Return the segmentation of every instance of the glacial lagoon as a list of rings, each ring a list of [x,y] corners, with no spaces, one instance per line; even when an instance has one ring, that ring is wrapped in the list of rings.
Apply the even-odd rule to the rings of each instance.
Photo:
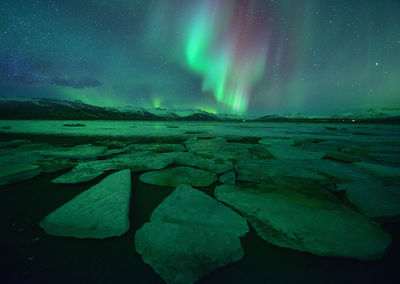
[[[346,123],[340,124],[301,123],[213,122],[71,121],[0,121],[0,156],[1,260],[1,274],[6,275],[5,282],[26,281],[47,283],[80,281],[156,283],[180,283],[184,282],[217,283],[225,282],[250,283],[397,283],[399,279],[396,263],[400,248],[400,130],[399,125]]]

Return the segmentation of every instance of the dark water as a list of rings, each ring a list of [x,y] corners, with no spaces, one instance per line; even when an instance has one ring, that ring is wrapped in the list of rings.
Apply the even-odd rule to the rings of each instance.
[[[130,214],[131,226],[129,231],[121,237],[102,240],[93,240],[55,237],[46,235],[38,226],[38,222],[52,211],[101,180],[103,176],[91,182],[79,185],[68,185],[52,184],[51,180],[66,171],[50,174],[43,174],[31,180],[12,185],[0,187],[0,225],[1,229],[0,240],[0,271],[1,283],[64,283],[79,282],[114,283],[118,282],[137,283],[163,283],[162,279],[147,265],[143,263],[140,255],[136,253],[134,245],[134,233],[143,223],[147,222],[154,208],[171,193],[172,189],[147,185],[138,180],[138,173],[132,176],[133,187]],[[253,229],[242,239],[246,257],[240,261],[222,268],[201,279],[200,283],[219,283],[223,282],[240,283],[400,283],[397,260],[400,253],[400,222],[384,222],[383,227],[392,235],[393,241],[384,258],[373,262],[364,262],[342,258],[320,257],[274,246],[259,238]],[[212,187],[202,189],[212,196]]]

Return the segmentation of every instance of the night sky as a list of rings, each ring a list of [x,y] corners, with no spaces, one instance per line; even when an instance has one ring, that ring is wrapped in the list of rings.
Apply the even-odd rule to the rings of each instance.
[[[307,114],[329,114],[360,111],[373,107],[400,106],[400,0],[336,0],[229,0],[73,0],[55,1],[33,0],[1,0],[0,5],[0,97],[47,97],[81,101],[99,106],[125,106],[162,107],[170,109],[197,108],[212,112],[262,115],[273,113],[282,114],[296,112]]]

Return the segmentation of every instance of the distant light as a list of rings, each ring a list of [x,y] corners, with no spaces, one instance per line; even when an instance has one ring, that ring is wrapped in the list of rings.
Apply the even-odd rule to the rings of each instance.
[[[374,63],[377,65],[375,66],[379,66],[379,63],[378,62]]]
[[[354,123],[355,121],[353,118],[352,122]]]

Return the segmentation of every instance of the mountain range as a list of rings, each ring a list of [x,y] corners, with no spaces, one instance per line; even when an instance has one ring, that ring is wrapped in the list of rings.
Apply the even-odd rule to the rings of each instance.
[[[152,120],[175,121],[241,121],[245,120],[250,121],[265,121],[322,122],[393,122],[400,123],[400,108],[383,108],[371,109],[362,113],[348,113],[340,115],[328,116],[306,116],[299,113],[294,113],[281,116],[274,114],[265,115],[259,118],[253,118],[232,114],[214,114],[198,109],[169,110],[162,108],[149,108],[126,106],[128,107],[118,107],[112,108],[95,106],[84,103],[80,101],[71,101],[55,99],[41,98],[20,98],[14,99],[4,98],[0,98],[0,120],[29,120],[33,119],[42,120]]]

